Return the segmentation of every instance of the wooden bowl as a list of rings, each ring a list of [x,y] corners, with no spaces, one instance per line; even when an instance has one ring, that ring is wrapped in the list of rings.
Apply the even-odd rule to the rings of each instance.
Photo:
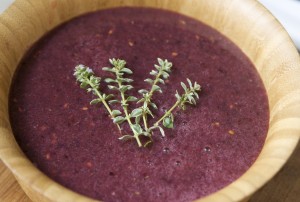
[[[80,201],[92,201],[91,199],[73,192],[51,180],[32,165],[20,149],[14,138],[10,125],[8,113],[8,94],[13,74],[21,58],[28,48],[44,34],[59,24],[83,13],[91,11],[119,6],[142,6],[169,9],[197,19],[213,27],[229,38],[240,47],[255,65],[264,83],[268,94],[270,110],[270,127],[265,144],[261,153],[252,167],[240,178],[221,190],[202,199],[199,201],[240,201],[245,200],[275,175],[287,160],[293,151],[299,139],[300,129],[300,63],[299,56],[288,35],[274,17],[262,6],[256,0],[216,0],[212,1],[202,0],[125,0],[39,0],[18,0],[0,17],[0,127],[0,155],[2,160],[12,172],[24,190],[32,200],[40,202],[49,201],[75,202]]]

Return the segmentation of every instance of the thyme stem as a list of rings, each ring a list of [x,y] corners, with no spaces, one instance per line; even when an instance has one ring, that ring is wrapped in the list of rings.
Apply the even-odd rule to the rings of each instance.
[[[154,126],[158,126],[160,122],[164,120],[164,118],[165,118],[170,115],[173,110],[178,106],[179,106],[179,105],[181,102],[181,100],[177,100],[175,104],[160,118],[154,125]]]
[[[148,104],[151,100],[154,90],[154,86],[158,83],[158,79],[159,79],[162,73],[163,69],[160,69],[158,74],[157,74],[155,79],[153,83],[150,91],[147,97],[149,98],[147,99],[145,99],[143,107],[145,110],[148,106]],[[148,130],[147,121],[147,114],[145,111],[143,114],[143,119],[145,130]]]
[[[139,134],[134,130],[133,125],[131,121],[130,117],[128,113],[127,103],[124,92],[120,91],[121,95],[122,101],[121,100],[122,105],[126,118],[127,122],[129,123],[130,127],[134,134],[134,138],[135,138],[137,142],[139,147],[143,146],[142,145],[142,144],[139,138]],[[117,71],[116,74],[117,80],[116,78],[118,85],[119,89],[123,88],[122,87],[122,82],[119,80],[121,79],[119,75],[119,71]]]
[[[146,113],[143,113],[143,119],[144,125],[146,132],[148,129],[147,120]]]
[[[149,99],[150,101],[153,94],[154,90],[154,86],[158,83],[160,76],[162,75],[163,69],[161,68],[156,76],[156,77],[152,85],[151,89],[149,93]]]
[[[90,82],[91,81],[87,79],[87,83],[91,86],[96,94],[101,100],[103,104],[109,113],[109,114],[112,118],[116,118],[115,117],[112,113],[112,111],[106,101],[98,90],[93,84],[94,83]],[[120,132],[121,130],[121,129],[118,123],[117,126],[119,130]]]

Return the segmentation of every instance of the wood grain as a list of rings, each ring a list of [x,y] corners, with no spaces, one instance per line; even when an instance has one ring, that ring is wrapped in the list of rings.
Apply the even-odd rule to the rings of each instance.
[[[24,192],[19,185],[12,174],[4,165],[0,160],[0,201],[3,202],[31,202],[31,201]]]
[[[264,187],[255,194],[252,197],[249,202],[264,202],[268,201],[273,202],[295,202],[299,201],[300,197],[300,157],[299,159],[300,153],[300,144],[298,144],[297,148],[289,160],[280,172]]]
[[[199,201],[206,202],[220,201],[224,202],[235,201],[244,201],[273,177],[284,165],[296,146],[300,136],[300,60],[297,51],[288,35],[274,17],[255,0],[216,0],[212,1],[202,0],[191,0],[187,1],[177,0],[84,0],[17,0],[0,18],[0,157],[16,178],[24,190],[33,201],[43,202],[50,201],[75,202],[92,201],[91,199],[75,193],[54,182],[34,167],[24,155],[16,143],[11,130],[8,115],[8,95],[13,73],[19,61],[27,49],[46,32],[61,23],[73,17],[86,12],[118,6],[143,6],[168,9],[176,11],[204,22],[222,33],[239,46],[255,65],[264,83],[268,94],[270,110],[270,127],[263,150],[254,164],[246,173],[233,183],[221,190]],[[291,184],[286,183],[291,191],[297,193],[297,189],[291,188]],[[298,179],[294,183],[299,184]],[[279,192],[279,188],[273,190]]]

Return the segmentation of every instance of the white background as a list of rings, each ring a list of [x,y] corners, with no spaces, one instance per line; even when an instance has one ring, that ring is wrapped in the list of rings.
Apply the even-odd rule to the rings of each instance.
[[[300,50],[300,1],[298,0],[258,0],[267,7],[278,19],[286,29],[292,38],[299,50]],[[0,0],[0,13],[1,13],[15,0]],[[274,35],[276,34],[275,32]]]
[[[1,13],[15,0],[0,0],[0,13]]]

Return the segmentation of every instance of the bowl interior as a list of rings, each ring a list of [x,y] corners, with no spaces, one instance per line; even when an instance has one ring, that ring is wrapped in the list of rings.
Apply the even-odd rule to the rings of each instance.
[[[288,35],[273,16],[255,0],[234,1],[230,0],[216,0],[212,1],[198,0],[183,1],[179,0],[163,0],[159,1],[147,0],[110,1],[106,0],[59,0],[46,0],[42,1],[24,0],[17,0],[0,18],[0,111],[0,154],[3,161],[14,174],[27,194],[35,201],[88,201],[92,200],[66,189],[54,182],[37,170],[24,155],[15,141],[10,126],[8,112],[8,94],[13,74],[21,58],[28,48],[44,34],[59,24],[81,14],[91,11],[120,6],[140,6],[160,8],[172,10],[199,20],[211,26],[226,36],[239,46],[255,65],[265,85],[269,99],[270,113],[270,126],[266,141],[262,151],[255,163],[246,173],[233,183],[219,191],[204,198],[200,201],[238,201],[246,198],[268,181],[285,163],[297,144],[300,132],[300,88],[298,84],[300,76],[300,62],[298,54]]]

